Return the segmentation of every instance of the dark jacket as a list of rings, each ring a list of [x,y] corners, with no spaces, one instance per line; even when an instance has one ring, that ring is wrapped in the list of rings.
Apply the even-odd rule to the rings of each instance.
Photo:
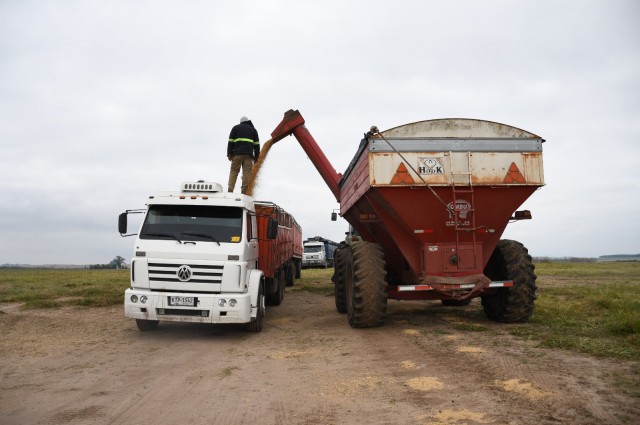
[[[230,133],[227,149],[227,156],[247,154],[252,156],[255,160],[258,158],[260,151],[260,147],[258,133],[251,121],[245,121],[233,127]]]

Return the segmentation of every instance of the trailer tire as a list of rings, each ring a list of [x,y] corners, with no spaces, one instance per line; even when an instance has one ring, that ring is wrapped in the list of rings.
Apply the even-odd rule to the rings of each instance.
[[[347,255],[351,255],[350,248],[345,243],[341,243],[339,247],[334,254],[334,273],[332,277],[332,281],[334,284],[334,294],[336,310],[340,313],[347,313],[347,305],[346,288],[345,284],[346,280],[345,258]]]
[[[301,277],[301,268],[302,270],[301,260],[295,262],[295,278],[298,279]]]
[[[507,323],[527,322],[533,313],[537,287],[535,282],[537,277],[534,272],[535,267],[527,249],[519,242],[511,240],[501,240],[498,244],[484,270],[484,274],[492,280],[513,280],[513,287],[499,288],[492,293],[481,296],[485,314],[488,318],[495,321]]]
[[[276,291],[272,294],[267,295],[267,301],[269,305],[278,306],[282,303],[284,296],[285,282],[284,271],[281,269],[276,272],[274,279],[277,286]]]
[[[263,325],[263,319],[265,315],[265,298],[263,286],[264,285],[260,284],[257,301],[258,305],[257,306],[258,310],[255,319],[246,324],[246,331],[256,333],[261,332]]]
[[[136,319],[136,324],[139,330],[144,332],[148,331],[152,331],[157,329],[159,325],[159,321],[157,320]]]
[[[352,242],[351,249],[352,255],[347,256],[346,267],[347,312],[349,324],[354,328],[362,328],[383,326],[386,315],[387,302],[386,285],[386,265],[383,252],[380,245],[364,241]]]
[[[285,268],[285,272],[286,286],[289,287],[294,286],[295,270],[295,266],[292,260],[286,264]]]

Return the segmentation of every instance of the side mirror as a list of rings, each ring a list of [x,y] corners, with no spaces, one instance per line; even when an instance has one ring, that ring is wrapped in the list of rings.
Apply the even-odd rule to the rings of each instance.
[[[273,218],[269,218],[267,232],[267,239],[271,240],[276,239],[278,231],[278,220]]]
[[[517,220],[527,220],[532,219],[532,215],[530,211],[528,210],[524,210],[520,211],[515,211],[514,216],[510,219]]]
[[[332,212],[331,215],[331,221],[337,221],[337,214],[336,212]]]
[[[118,224],[118,230],[120,234],[126,234],[127,232],[127,215],[129,215],[125,212],[119,215]]]

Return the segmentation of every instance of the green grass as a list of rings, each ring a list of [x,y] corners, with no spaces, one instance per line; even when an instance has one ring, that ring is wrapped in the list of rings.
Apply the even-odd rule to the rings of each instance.
[[[23,309],[46,308],[53,308],[70,305],[81,306],[104,306],[122,304],[124,291],[129,285],[129,270],[39,269],[0,269],[0,303],[15,302],[23,303]]]
[[[620,278],[627,281],[635,280],[637,282],[640,277],[640,262],[596,262],[590,263],[568,262],[540,262],[536,264],[536,274],[539,276],[550,276],[568,278],[578,278],[587,279],[602,278],[608,281],[612,279]]]
[[[536,270],[539,288],[534,315],[528,323],[515,327],[511,332],[516,335],[538,341],[541,346],[567,349],[597,356],[636,359],[640,359],[640,263],[542,263],[537,265]]]
[[[293,289],[295,291],[300,290],[326,296],[333,295],[334,291],[334,286],[331,280],[334,270],[333,268],[323,269],[308,268],[310,269],[303,269],[301,273],[301,278],[296,280]]]

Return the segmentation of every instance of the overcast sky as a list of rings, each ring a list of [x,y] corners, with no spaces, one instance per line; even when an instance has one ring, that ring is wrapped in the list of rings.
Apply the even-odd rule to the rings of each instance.
[[[117,234],[117,215],[126,209],[142,208],[148,196],[160,190],[177,190],[181,182],[202,179],[227,183],[229,167],[225,152],[229,130],[245,114],[254,122],[263,143],[288,109],[300,109],[308,128],[338,172],[344,172],[365,132],[374,124],[382,130],[418,120],[455,117],[491,120],[518,127],[544,137],[545,185],[521,207],[532,210],[533,220],[509,225],[503,237],[522,241],[533,256],[596,256],[640,251],[640,1],[540,1],[347,1],[240,0],[226,1],[50,1],[0,0],[0,263],[75,264],[107,263],[117,255],[130,258],[134,240]],[[274,146],[265,165],[255,197],[276,202],[295,216],[307,237],[318,235],[341,241],[347,228],[346,221],[330,222],[330,213],[339,206],[295,139],[290,136]]]

